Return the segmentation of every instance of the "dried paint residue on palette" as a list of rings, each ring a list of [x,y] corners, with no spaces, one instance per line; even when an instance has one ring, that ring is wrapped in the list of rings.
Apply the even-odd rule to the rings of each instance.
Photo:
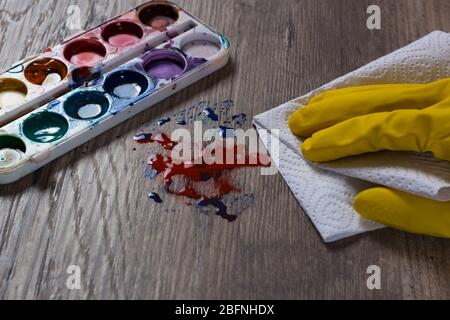
[[[175,124],[173,128],[190,126],[194,121],[201,120],[206,127],[215,129],[223,137],[231,136],[234,130],[243,128],[246,123],[246,116],[242,114],[232,114],[234,103],[230,100],[215,104],[201,102],[191,107],[178,112],[169,117],[162,119],[143,128],[141,133],[135,136],[135,143],[150,146],[149,156],[146,162],[144,173],[146,178],[153,181],[153,190],[147,192],[148,197],[158,204],[163,203],[166,197],[174,196],[182,199],[181,203],[190,206],[195,205],[203,211],[208,212],[212,209],[215,214],[229,221],[235,221],[237,217],[253,203],[254,195],[250,193],[243,193],[238,184],[238,176],[241,169],[266,167],[270,166],[270,160],[266,154],[249,154],[244,145],[235,145],[231,147],[225,144],[225,140],[218,140],[211,144],[202,146],[202,156],[200,161],[178,161],[172,158],[171,152],[178,144],[171,140],[168,133],[162,132],[161,127],[167,128],[169,123]],[[233,161],[212,161],[211,157],[218,159],[224,159],[233,157]],[[215,149],[216,153],[211,153],[211,148]],[[154,192],[157,188],[161,192]],[[206,159],[208,153],[210,158]]]
[[[98,26],[77,35],[51,48],[47,49],[33,58],[16,63],[12,68],[0,75],[0,124],[5,124],[14,120],[24,114],[90,81],[139,56],[148,51],[170,42],[179,37],[184,36],[179,46],[183,52],[194,60],[199,59],[209,59],[220,52],[222,48],[229,46],[228,41],[219,34],[215,35],[210,29],[176,5],[168,1],[149,1],[137,7]],[[171,59],[162,61],[155,59],[147,63],[147,71],[159,79],[178,76],[186,72],[182,60],[175,55]]]
[[[44,52],[41,56],[22,63],[7,71],[8,78],[0,74],[0,122],[8,118],[0,131],[0,184],[12,183],[111,128],[149,108],[164,99],[225,66],[229,58],[229,43],[223,36],[169,2],[154,1],[145,4],[117,18]],[[168,125],[174,119],[178,123],[187,125],[187,121],[174,117],[160,120],[157,127]],[[65,87],[68,92],[49,90]],[[31,110],[24,110],[24,106],[29,106]],[[159,200],[153,194],[152,199]]]

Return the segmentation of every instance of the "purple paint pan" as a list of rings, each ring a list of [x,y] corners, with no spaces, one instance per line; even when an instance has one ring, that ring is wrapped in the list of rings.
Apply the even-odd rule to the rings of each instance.
[[[143,64],[144,68],[149,75],[157,79],[173,79],[179,76],[184,73],[187,67],[187,61],[185,57],[180,53],[174,50],[164,49],[158,49],[152,51],[146,55],[143,59]]]

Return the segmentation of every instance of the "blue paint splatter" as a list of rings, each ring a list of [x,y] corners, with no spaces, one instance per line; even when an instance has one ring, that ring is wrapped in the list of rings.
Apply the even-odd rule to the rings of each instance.
[[[52,111],[50,110],[55,110],[60,104],[61,102],[58,100],[53,100],[55,101],[50,102],[47,107],[47,110]]]
[[[158,121],[158,125],[162,127],[163,126],[171,121],[171,118],[169,117],[167,118],[165,118]]]
[[[150,165],[147,165],[144,172],[144,178],[147,179],[152,180],[156,178],[159,173],[157,170],[152,169]]]
[[[237,125],[238,125],[242,126],[246,121],[247,119],[247,115],[243,113],[241,114],[232,116],[231,120]]]
[[[219,121],[219,117],[218,116],[214,111],[212,108],[209,107],[205,109],[204,108],[203,112],[207,118],[208,118],[213,121]]]
[[[187,121],[185,120],[180,120],[176,122],[178,124],[176,125],[186,126],[187,125]]]
[[[152,139],[153,135],[150,133],[145,133],[138,135],[134,136],[134,140],[139,143],[145,143]]]
[[[230,108],[234,107],[234,101],[230,99],[226,100],[225,100],[221,102],[221,109],[225,111],[230,109]]]
[[[207,199],[203,199],[198,202],[198,206],[202,207],[206,207],[211,206],[217,209],[215,213],[219,216],[231,222],[235,221],[237,218],[237,216],[228,214],[228,209],[224,202],[221,199],[217,198],[209,198]]]
[[[219,126],[219,133],[222,138],[229,138],[234,136],[234,129],[232,128],[227,127],[223,126]]]
[[[159,203],[159,204],[163,202],[160,196],[159,195],[159,194],[152,192],[151,191],[148,195],[149,199],[151,199],[155,201],[153,202]]]

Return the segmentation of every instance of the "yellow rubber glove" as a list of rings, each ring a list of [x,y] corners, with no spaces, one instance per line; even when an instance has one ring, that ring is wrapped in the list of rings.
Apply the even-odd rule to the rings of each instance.
[[[344,157],[383,150],[427,152],[432,152],[436,158],[450,161],[450,78],[426,84],[381,85],[357,87],[334,90],[321,94],[314,98],[303,108],[296,111],[289,119],[289,125],[293,133],[304,138],[311,137],[302,144],[302,150],[305,157],[311,161],[320,162],[333,161]]]
[[[302,153],[309,161],[320,162],[333,161],[344,157],[385,150],[425,152],[432,152],[436,158],[450,161],[450,79],[446,79],[426,84],[373,85],[333,90],[320,94],[309,101],[307,105],[293,113],[289,119],[289,126],[294,134],[308,139],[302,144]],[[450,237],[450,203],[441,203],[401,192],[384,188],[374,188],[357,195],[354,206],[357,212],[370,219],[395,228],[411,232],[446,237]]]
[[[420,197],[400,191],[381,187],[369,189],[358,194],[354,201],[353,205],[356,212],[368,219],[396,229],[413,233],[422,234],[440,237],[450,238],[450,202],[440,202]]]

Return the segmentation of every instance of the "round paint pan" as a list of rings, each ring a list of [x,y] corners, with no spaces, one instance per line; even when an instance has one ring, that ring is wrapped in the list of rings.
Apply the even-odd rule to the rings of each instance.
[[[73,41],[68,44],[65,48],[63,53],[66,60],[77,66],[95,66],[105,58],[107,54],[107,49],[98,39],[92,38],[90,39],[82,39]]]
[[[215,55],[221,50],[221,45],[220,40],[209,34],[195,33],[187,36],[182,39],[180,45],[181,50],[188,56],[194,58],[199,58],[208,59]]]
[[[15,136],[6,134],[0,134],[0,169],[4,169],[12,167],[18,164],[23,158],[25,154],[26,150],[26,146],[23,140]]]
[[[31,83],[36,85],[45,86],[52,85],[57,83],[65,79],[68,73],[68,69],[66,65],[62,62],[58,60],[51,58],[46,58],[33,61],[25,68],[24,73],[26,79]]]
[[[187,66],[187,62],[184,56],[180,53],[172,50],[164,49],[157,49],[150,52],[144,56],[143,60],[143,64],[144,68],[149,75],[157,79],[172,79],[177,77],[184,73]]]
[[[102,36],[103,40],[116,47],[127,47],[137,43],[143,38],[144,32],[142,28],[138,25],[132,22],[124,21],[116,21],[105,26],[102,32]]]
[[[110,105],[108,98],[103,94],[97,91],[84,91],[82,92],[78,92],[72,95],[64,102],[63,107],[66,114],[70,117],[79,120],[92,120],[97,119],[101,117],[106,114],[109,109]]]
[[[11,78],[4,78],[0,80],[0,110],[6,108],[19,105],[24,102],[28,93],[28,89],[25,83],[19,80]]]
[[[68,131],[69,127],[68,121],[62,115],[52,112],[47,111],[43,111],[31,115],[23,122],[22,127],[22,131],[25,136],[30,140],[37,143],[49,143],[57,141],[64,137]]]
[[[110,74],[106,79],[103,86],[106,92],[115,97],[122,99],[129,99],[137,97],[144,93],[149,87],[149,82],[146,77],[142,74],[138,72],[129,70],[123,70]]]
[[[156,2],[145,6],[139,10],[138,15],[139,20],[145,25],[160,31],[164,31],[168,27],[176,22],[179,18],[178,9],[168,3],[160,2]]]

